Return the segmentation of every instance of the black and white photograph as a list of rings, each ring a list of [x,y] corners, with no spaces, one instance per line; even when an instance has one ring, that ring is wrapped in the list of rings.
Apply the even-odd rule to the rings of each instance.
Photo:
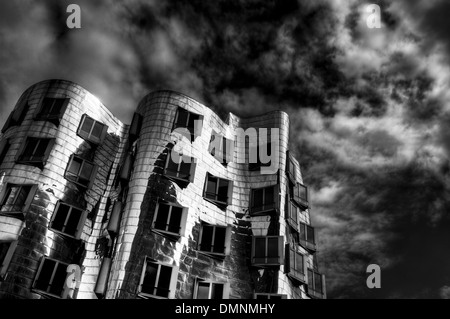
[[[253,314],[268,317],[296,310],[309,303],[316,308],[332,299],[450,299],[450,1],[446,0],[117,0],[13,0],[0,2],[0,299],[136,299],[158,308],[161,316],[237,318]]]

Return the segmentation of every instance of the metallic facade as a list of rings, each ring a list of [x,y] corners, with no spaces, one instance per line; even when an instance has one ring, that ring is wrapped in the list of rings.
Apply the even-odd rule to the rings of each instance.
[[[315,254],[317,241],[310,223],[308,198],[298,162],[289,151],[289,121],[287,113],[276,111],[249,118],[240,118],[232,114],[224,121],[209,108],[182,94],[169,91],[159,91],[149,94],[140,102],[130,125],[124,125],[94,96],[78,85],[68,81],[48,80],[34,85],[24,92],[3,129],[0,141],[0,279],[0,298],[93,298],[122,299],[139,298],[294,299],[325,298],[325,279],[318,271]],[[237,138],[238,132],[253,129],[260,133],[277,129],[278,136],[271,142],[279,147],[273,158],[277,169],[270,174],[261,174],[260,164],[253,165],[249,150],[255,145],[245,139]],[[220,162],[211,152],[212,136],[224,138],[219,151],[227,144],[228,162]],[[172,153],[182,153],[182,160],[174,163]]]

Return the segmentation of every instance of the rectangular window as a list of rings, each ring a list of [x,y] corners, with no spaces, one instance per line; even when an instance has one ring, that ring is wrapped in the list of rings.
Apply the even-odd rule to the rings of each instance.
[[[252,265],[283,265],[283,236],[254,236],[252,243]]]
[[[271,165],[271,161],[266,162],[268,163],[263,163],[261,159],[260,152],[266,153],[268,157],[271,157],[271,152],[272,148],[271,141],[266,144],[262,144],[258,135],[258,141],[256,146],[253,146],[249,145],[248,148],[249,152],[255,152],[256,154],[256,162],[252,162],[252,157],[249,153],[249,170],[252,171],[260,169],[262,167],[270,167]]]
[[[308,269],[307,271],[308,275],[308,293],[311,297],[324,299],[326,298],[325,289],[325,276],[316,271],[312,269]]]
[[[36,166],[42,169],[46,163],[46,162],[55,143],[55,139],[51,138],[45,138],[27,137],[25,142],[17,153],[16,162],[20,164],[31,165]]]
[[[204,198],[213,202],[217,204],[225,206],[231,204],[232,196],[233,182],[228,180],[213,176],[209,172],[206,176],[206,178],[203,196]]]
[[[296,167],[294,163],[294,160],[290,152],[288,150],[287,159],[287,167],[286,171],[291,182],[291,183],[295,184],[296,182]]]
[[[8,269],[10,263],[14,252],[18,242],[17,240],[15,241],[11,241],[7,242],[1,241],[0,244],[0,279],[4,279]]]
[[[308,204],[307,188],[306,186],[299,183],[298,182],[295,186],[290,188],[290,195],[293,200],[301,207],[305,209],[307,209],[309,205]]]
[[[287,244],[285,248],[286,248],[286,255],[285,272],[289,274],[289,276],[303,283],[306,283],[306,257],[297,251],[296,252],[295,246]]]
[[[44,98],[39,109],[38,107],[35,119],[38,120],[42,120],[51,122],[55,124],[55,125],[59,125],[59,123],[66,109],[69,102],[69,98]]]
[[[58,201],[55,208],[50,224],[50,228],[54,230],[70,236],[79,239],[83,228],[86,216],[86,211],[71,205]]]
[[[231,231],[231,227],[211,225],[204,223],[201,228],[200,231],[198,243],[198,250],[207,253],[215,255],[221,256],[229,255],[230,251]]]
[[[4,190],[1,195],[0,208],[0,212],[10,214],[24,213],[28,211],[37,189],[37,185],[27,185],[7,184]]]
[[[289,225],[297,231],[299,230],[299,223],[298,225],[299,219],[299,212],[297,206],[291,201],[289,196],[287,194],[286,198],[286,202],[287,210],[286,209],[287,214],[286,219]]]
[[[191,142],[193,142],[196,136],[200,136],[202,127],[202,121],[203,117],[197,114],[188,111],[184,109],[179,107],[174,121],[173,130],[180,128],[187,128],[191,136]]]
[[[66,278],[67,274],[67,270],[68,264],[52,259],[45,257],[42,260],[36,276],[36,278],[33,284],[33,289],[59,298],[61,297],[64,289],[64,285]]]
[[[287,295],[283,294],[279,294],[261,293],[255,293],[253,299],[287,299]]]
[[[300,245],[301,245],[305,248],[314,251],[316,251],[315,235],[315,231],[314,228],[309,225],[300,222],[299,227],[300,228],[299,233]]]
[[[271,186],[257,189],[251,189],[251,200],[250,215],[264,215],[268,213],[274,212],[278,212],[278,185]]]
[[[234,141],[226,138],[214,131],[213,131],[210,142],[208,152],[213,156],[220,162],[225,165],[233,160],[234,154]]]
[[[27,113],[29,109],[29,105],[26,99],[23,99],[10,114],[1,132],[3,133],[11,127],[16,126],[20,126],[25,118]]]
[[[164,172],[166,176],[174,178],[181,181],[188,182],[193,182],[195,173],[196,163],[194,163],[194,158],[186,156],[181,156],[170,149],[167,155]]]
[[[83,159],[76,155],[72,155],[69,161],[65,174],[65,178],[83,187],[90,188],[94,181],[97,169],[96,165]]]
[[[138,288],[138,294],[144,298],[154,298],[158,299],[167,298],[173,299],[175,296],[175,292],[178,273],[178,267],[164,264],[154,261],[147,258],[144,264],[143,271],[141,277],[140,284]]]
[[[160,232],[169,234],[170,235],[183,236],[186,224],[188,212],[188,208],[179,206],[170,203],[161,202],[157,203],[153,220],[153,229]]]
[[[4,139],[0,141],[0,165],[3,163],[8,152],[11,144],[10,145],[9,140],[5,139]]]
[[[132,122],[129,129],[129,135],[131,142],[134,142],[138,137],[139,136],[142,124],[142,115],[141,115],[138,113],[134,113],[133,117]]]
[[[98,144],[102,143],[107,133],[108,126],[100,122],[93,119],[85,114],[82,117],[77,133],[79,136],[88,141]]]
[[[201,279],[196,279],[195,289],[194,294],[194,299],[229,299],[229,283],[222,283],[218,282],[204,281]]]

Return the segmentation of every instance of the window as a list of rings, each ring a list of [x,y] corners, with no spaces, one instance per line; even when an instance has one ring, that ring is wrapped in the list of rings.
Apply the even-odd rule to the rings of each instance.
[[[19,150],[16,157],[16,162],[20,164],[31,165],[36,166],[42,169],[44,167],[52,149],[55,143],[55,139],[49,138],[44,138],[28,137],[25,142]]]
[[[182,236],[184,235],[185,228],[187,219],[187,215],[188,208],[182,207],[170,203],[160,202],[157,203],[153,220],[153,230],[171,235]]]
[[[311,297],[324,299],[326,298],[325,289],[325,279],[324,275],[321,274],[314,270],[310,269],[307,270],[308,274],[308,293]]]
[[[198,243],[198,250],[203,252],[217,256],[222,256],[229,255],[230,251],[231,231],[231,227],[211,225],[203,223],[200,231]]]
[[[266,155],[270,158],[272,154],[271,155],[272,146],[270,141],[266,144],[262,144],[259,139],[259,135],[258,137],[258,141],[256,147],[254,146],[248,146],[249,152],[255,152],[256,154],[256,161],[255,163],[253,159],[252,161],[252,157],[249,153],[249,170],[252,170],[251,171],[260,169],[262,167],[270,167],[271,165],[271,161],[266,162],[268,163],[263,163],[261,160],[260,152],[261,152],[265,155]]]
[[[10,263],[14,252],[18,242],[16,239],[16,241],[12,241],[8,242],[0,241],[0,279],[4,280]]]
[[[286,219],[289,225],[297,231],[298,231],[299,227],[298,222],[299,212],[297,206],[291,201],[290,200],[289,196],[286,196],[286,202],[287,208],[286,213],[287,211]]]
[[[194,299],[229,299],[229,283],[225,283],[206,281],[197,278],[196,281],[194,295]]]
[[[266,163],[262,163],[261,153],[262,151],[263,156],[267,156],[270,159],[272,155],[272,143],[268,141],[270,141],[270,136],[267,137],[265,144],[258,134],[257,138],[256,145],[250,145],[250,141],[247,139],[247,148],[249,153],[248,156],[249,161],[248,168],[251,171],[257,170],[263,167],[268,167],[272,165],[270,160]],[[256,157],[256,162],[255,160]]]
[[[175,154],[172,157],[172,150],[170,150],[167,155],[164,172],[165,176],[174,178],[181,181],[188,182],[193,182],[194,178],[196,163],[194,163],[194,158],[186,156],[180,156],[179,154]]]
[[[279,294],[261,293],[255,293],[254,295],[254,299],[287,299],[287,295],[283,294]]]
[[[174,123],[173,129],[182,128],[186,128],[189,130],[191,137],[191,142],[194,141],[195,137],[200,135],[202,127],[202,121],[203,117],[197,114],[192,113],[182,108],[178,108]]]
[[[228,139],[213,131],[210,142],[209,146],[209,150],[210,154],[216,158],[220,162],[225,165],[233,160],[234,150],[234,141]]]
[[[300,244],[305,248],[311,250],[316,251],[315,236],[315,232],[313,227],[304,223],[300,223],[299,228],[300,226],[300,232],[299,230],[300,236]]]
[[[308,208],[308,204],[307,187],[301,184],[297,183],[295,186],[290,188],[290,195],[293,200],[304,209]]]
[[[77,133],[81,137],[88,141],[98,144],[102,143],[107,133],[108,126],[100,122],[93,119],[85,114],[82,117]]]
[[[7,184],[4,190],[1,195],[0,209],[0,213],[9,214],[20,214],[24,213],[28,211],[37,189],[37,185],[25,185]]]
[[[283,265],[283,236],[264,236],[266,237],[258,236],[254,236],[252,244],[252,265]]]
[[[287,167],[286,171],[291,182],[295,184],[296,182],[296,167],[294,163],[294,160],[290,152],[288,150],[287,159]]]
[[[203,196],[206,200],[212,201],[212,202],[221,206],[226,206],[231,204],[232,198],[233,182],[228,180],[213,176],[208,173],[206,178]]]
[[[120,173],[119,176],[120,180],[125,181],[129,181],[129,179],[130,179],[133,166],[134,158],[133,154],[130,152],[128,152],[125,157],[125,159],[123,164],[120,169]]]
[[[51,122],[58,126],[61,119],[66,109],[69,102],[69,98],[44,98],[42,102],[40,107],[38,108],[36,113],[35,120],[42,120]]]
[[[11,143],[10,145],[9,140],[5,139],[4,139],[0,141],[0,165],[2,164],[9,150]]]
[[[67,270],[68,264],[64,263],[50,258],[44,257],[41,262],[35,280],[33,284],[33,289],[34,289],[59,298],[61,297],[64,290],[64,285],[66,278],[67,274]]]
[[[286,250],[285,256],[286,254],[285,272],[291,277],[303,283],[306,283],[306,257],[297,251],[296,251],[294,246],[288,244],[285,246]]]
[[[178,273],[178,267],[164,264],[154,261],[148,258],[147,257],[144,265],[139,287],[138,288],[138,296],[145,298],[158,298],[156,299],[168,298],[173,299],[175,296],[175,292]]]
[[[129,129],[129,135],[131,142],[134,142],[138,137],[139,136],[142,124],[142,115],[141,115],[138,113],[134,113],[133,117],[132,122]]]
[[[55,208],[50,225],[50,228],[54,230],[70,236],[79,239],[84,225],[86,214],[84,210],[68,204],[58,201]]]
[[[76,155],[72,155],[69,161],[69,163],[65,174],[65,178],[83,187],[90,188],[94,181],[96,173],[97,168],[94,164],[83,159]]]
[[[29,108],[29,105],[26,99],[23,99],[10,114],[1,132],[3,133],[11,127],[16,126],[20,126],[25,118]]]
[[[271,186],[257,189],[251,189],[251,200],[250,215],[263,215],[274,211],[278,213],[278,185]]]

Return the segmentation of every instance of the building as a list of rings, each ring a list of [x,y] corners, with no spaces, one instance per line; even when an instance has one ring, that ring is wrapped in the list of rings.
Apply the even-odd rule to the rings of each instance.
[[[326,297],[324,276],[319,273],[315,255],[316,243],[314,229],[310,223],[308,196],[298,162],[288,150],[289,122],[287,113],[279,111],[244,119],[230,114],[225,122],[209,108],[182,94],[170,91],[151,92],[139,103],[131,125],[124,125],[94,96],[75,83],[61,80],[49,80],[35,84],[24,92],[4,126],[0,140],[0,298],[94,298],[259,299],[302,299]]]

